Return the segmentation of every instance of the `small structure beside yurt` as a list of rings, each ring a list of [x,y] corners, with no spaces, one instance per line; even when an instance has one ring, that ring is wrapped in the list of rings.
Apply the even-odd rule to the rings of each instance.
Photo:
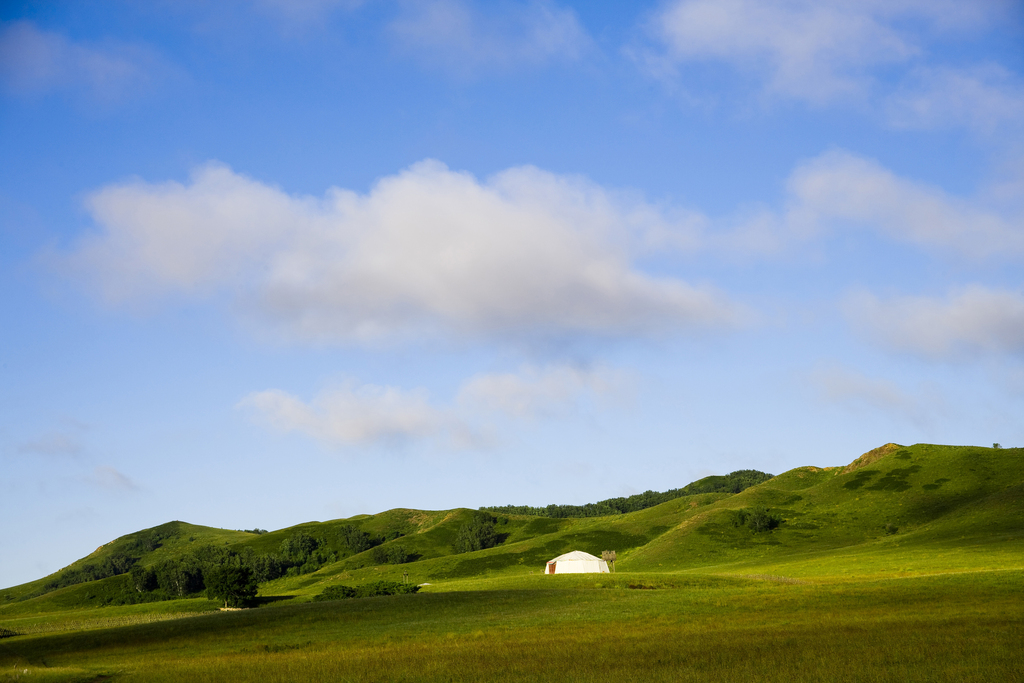
[[[572,551],[548,561],[545,567],[544,574],[583,573],[608,573],[609,569],[606,561],[588,553],[580,551]]]

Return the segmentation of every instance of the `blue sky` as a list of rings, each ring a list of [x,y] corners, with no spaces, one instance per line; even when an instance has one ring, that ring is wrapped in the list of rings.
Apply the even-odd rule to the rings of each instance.
[[[1024,16],[1016,2],[679,0],[652,3],[474,2],[467,0],[239,0],[232,2],[5,3],[0,11],[0,501],[0,585],[14,585],[50,573],[117,536],[174,519],[227,528],[274,528],[389,509],[583,502],[681,486],[707,474],[843,464],[883,442],[1022,445],[1024,433]]]

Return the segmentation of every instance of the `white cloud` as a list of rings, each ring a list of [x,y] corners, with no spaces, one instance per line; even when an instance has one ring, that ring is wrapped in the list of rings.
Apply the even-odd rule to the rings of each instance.
[[[651,22],[652,31],[665,48],[660,62],[676,65],[701,62],[724,62],[763,81],[768,93],[820,104],[841,99],[867,97],[880,69],[909,63],[925,54],[925,38],[949,32],[960,33],[990,25],[1006,13],[1009,3],[1000,1],[963,3],[955,0],[862,0],[857,2],[809,0],[677,0],[668,4]]]
[[[558,417],[594,398],[622,394],[627,384],[623,374],[606,368],[588,369],[565,365],[552,365],[541,368],[526,365],[516,373],[492,373],[475,375],[462,384],[451,405],[432,402],[425,389],[410,390],[350,382],[341,387],[323,391],[308,403],[290,393],[274,389],[251,393],[238,403],[238,407],[250,410],[258,420],[282,432],[296,432],[330,445],[353,446],[381,443],[397,443],[442,438],[455,447],[479,447],[493,445],[493,429],[487,422],[489,415],[496,413],[515,419],[547,418]]]
[[[823,365],[815,369],[808,378],[822,400],[847,407],[858,411],[866,409],[904,418],[917,423],[927,422],[928,411],[921,398],[908,394],[892,381],[868,377],[858,372],[836,365]]]
[[[292,394],[278,390],[270,390],[249,394],[238,405],[252,409],[272,426],[284,432],[299,432],[327,443],[349,445],[399,441],[432,436],[450,427],[459,426],[449,415],[431,405],[426,391],[404,391],[398,388],[369,385],[350,385],[323,392],[309,405]]]
[[[605,368],[584,368],[565,365],[557,365],[541,368],[526,366],[517,373],[499,373],[479,374],[469,379],[461,388],[458,398],[460,404],[467,407],[500,412],[518,418],[558,414],[571,408],[586,396],[602,395],[621,391],[625,381],[621,374]]]
[[[380,180],[366,196],[334,187],[321,199],[294,197],[213,163],[196,170],[188,184],[131,182],[109,186],[89,196],[88,207],[101,231],[85,240],[61,264],[95,281],[109,301],[143,301],[168,294],[202,296],[224,289],[236,294],[290,334],[307,339],[336,341],[371,340],[437,333],[500,337],[588,334],[611,336],[727,327],[740,321],[741,311],[717,292],[672,278],[648,276],[632,264],[650,232],[673,222],[644,203],[622,198],[580,178],[560,176],[531,167],[511,168],[483,182],[430,160]]]
[[[999,65],[990,64],[969,69],[937,68],[924,68],[916,70],[901,88],[888,97],[885,104],[890,122],[899,128],[934,128],[951,125],[960,125],[989,133],[1004,124],[1020,124],[1024,119],[1024,87],[1019,78]]]
[[[950,196],[939,189],[899,177],[875,162],[840,151],[827,153],[798,168],[788,181],[793,203],[786,221],[800,232],[828,222],[871,227],[895,239],[923,246],[948,249],[976,258],[1024,251],[1024,222],[1008,220],[971,202]]]
[[[982,203],[949,195],[941,189],[900,177],[876,162],[842,151],[830,151],[797,167],[787,181],[787,208],[781,213],[763,211],[743,222],[735,232],[722,238],[731,249],[771,252],[784,249],[791,243],[811,239],[829,231],[856,229],[869,229],[891,239],[934,250],[942,250],[975,259],[992,258],[1014,258],[1024,253],[1024,218],[986,207]]]
[[[592,42],[572,10],[544,0],[521,4],[506,5],[499,11],[483,12],[467,0],[423,0],[401,3],[401,15],[391,24],[391,30],[403,50],[412,50],[459,73],[466,74],[481,68],[504,68],[520,65],[533,65],[555,60],[577,60],[589,47]]]
[[[91,99],[105,103],[115,103],[149,88],[156,81],[168,76],[172,70],[150,50],[141,46],[124,44],[88,45],[71,41],[59,33],[40,30],[30,21],[9,22],[0,29],[0,80],[10,92],[24,96],[42,95],[57,90],[65,90],[85,94]]]
[[[1024,354],[1024,293],[973,285],[952,293],[944,299],[920,296],[903,296],[884,301],[867,292],[860,292],[850,296],[845,304],[846,315],[856,329],[892,350],[917,354],[936,359],[949,359],[975,353],[999,353]]]

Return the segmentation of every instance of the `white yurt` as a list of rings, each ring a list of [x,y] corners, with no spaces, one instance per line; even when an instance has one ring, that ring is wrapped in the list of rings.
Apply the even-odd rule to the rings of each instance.
[[[544,573],[549,574],[580,573],[608,573],[609,569],[606,561],[583,551],[572,551],[548,561],[545,567]]]

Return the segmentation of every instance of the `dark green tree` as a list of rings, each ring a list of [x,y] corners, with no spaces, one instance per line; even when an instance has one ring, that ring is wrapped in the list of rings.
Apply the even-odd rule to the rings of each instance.
[[[241,607],[251,604],[257,593],[257,583],[252,571],[246,567],[225,565],[220,567],[214,568],[207,572],[205,579],[207,597],[224,601],[225,607]]]
[[[158,587],[157,578],[155,572],[151,569],[145,568],[139,565],[134,565],[129,572],[132,587],[138,592],[146,592],[154,590]]]
[[[465,524],[460,529],[453,544],[456,553],[462,553],[480,550],[493,547],[499,543],[499,536],[495,528],[496,518],[485,511],[478,510],[474,512],[471,521]]]
[[[756,533],[769,531],[778,527],[781,520],[778,516],[771,514],[769,509],[759,506],[753,508],[747,520],[747,525]]]
[[[320,541],[307,533],[303,531],[295,531],[281,544],[281,555],[288,560],[297,565],[301,565],[308,561],[310,555],[320,547]]]
[[[364,552],[375,545],[374,541],[370,535],[357,527],[350,525],[346,525],[340,529],[339,534],[343,543],[351,552],[356,553]]]
[[[179,558],[164,561],[154,568],[159,586],[173,596],[181,597],[195,593],[202,590],[204,586],[204,579],[201,564],[192,554],[187,554]]]
[[[379,565],[388,563],[388,548],[381,546],[375,546],[370,553],[373,563]]]

